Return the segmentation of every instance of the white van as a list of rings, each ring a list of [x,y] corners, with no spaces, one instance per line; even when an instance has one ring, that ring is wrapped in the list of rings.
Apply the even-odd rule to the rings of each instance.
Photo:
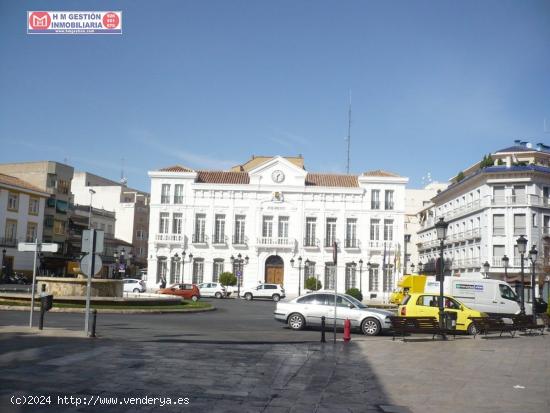
[[[467,279],[455,277],[445,277],[444,288],[444,292],[451,295],[461,301],[470,308],[490,314],[505,315],[520,314],[520,299],[510,286],[503,281],[490,279]],[[435,277],[430,276],[427,280],[424,292],[439,293],[439,282],[435,280]],[[525,309],[527,315],[532,313],[532,305],[525,303]]]

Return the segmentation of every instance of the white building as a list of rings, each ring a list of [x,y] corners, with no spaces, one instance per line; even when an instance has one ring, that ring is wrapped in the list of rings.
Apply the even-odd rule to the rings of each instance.
[[[478,162],[450,181],[451,185],[432,199],[434,204],[419,213],[421,228],[418,232],[420,259],[424,264],[424,270],[434,271],[434,263],[439,254],[439,243],[436,239],[434,224],[442,217],[449,223],[444,255],[447,269],[452,271],[453,276],[484,276],[483,263],[488,262],[490,266],[488,277],[504,279],[512,283],[519,280],[521,261],[516,242],[520,235],[526,236],[529,250],[533,244],[539,251],[536,269],[538,284],[542,285],[549,270],[548,261],[550,251],[550,147],[540,144],[534,147],[526,142],[516,141],[515,145],[492,154],[493,166],[485,166]],[[526,279],[530,284],[530,262],[525,259]],[[505,272],[503,256],[509,257],[509,267]]]
[[[418,232],[420,229],[419,216],[419,212],[432,204],[431,199],[439,192],[444,190],[449,186],[446,183],[432,182],[420,189],[413,189],[407,188],[405,191],[405,222],[404,226],[405,234],[405,244],[406,248],[403,266],[405,271],[409,273],[418,272],[419,255],[417,245],[418,243]]]
[[[310,276],[318,277],[324,288],[334,288],[332,248],[333,240],[338,243],[337,287],[340,292],[352,287],[362,288],[364,297],[381,300],[392,290],[400,274],[404,232],[405,186],[409,179],[383,171],[368,172],[358,176],[306,172],[301,157],[255,157],[230,171],[195,171],[180,165],[149,172],[151,179],[151,210],[149,232],[148,288],[155,288],[164,276],[168,284],[182,280],[197,283],[214,280],[224,271],[237,272],[231,265],[231,257],[249,257],[242,271],[241,284],[245,286],[266,282],[282,283],[290,297],[304,290],[304,280]],[[302,277],[299,283],[299,257],[302,257]],[[382,268],[384,258],[388,270],[383,274]],[[372,269],[367,272],[367,261]]]
[[[45,201],[49,194],[21,179],[0,173],[0,248],[2,253],[0,260],[4,273],[13,271],[31,274],[33,269],[33,253],[25,252],[19,252],[17,248],[19,242],[33,242],[37,239],[42,242]]]
[[[86,172],[75,172],[72,180],[71,187],[75,204],[92,206],[96,208],[114,212],[116,219],[114,230],[115,238],[125,241],[133,245],[134,263],[141,267],[146,266],[147,254],[147,234],[149,223],[149,193],[130,188],[121,183],[117,182]],[[112,233],[107,224],[104,229],[108,232]],[[89,192],[93,189],[93,194]]]

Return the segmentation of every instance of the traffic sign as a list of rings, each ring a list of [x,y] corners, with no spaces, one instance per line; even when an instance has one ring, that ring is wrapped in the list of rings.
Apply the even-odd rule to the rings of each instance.
[[[91,275],[95,275],[100,272],[100,271],[102,267],[102,261],[99,255],[97,254],[96,254],[94,262],[94,269],[93,273],[90,271],[91,267],[91,261],[92,255],[88,254],[81,259],[81,263],[80,266],[82,273],[89,276]]]
[[[102,253],[104,249],[104,231],[98,230],[84,230],[82,236],[82,243],[81,252],[86,253],[92,253],[92,231],[95,231],[96,236],[96,240],[95,253]]]
[[[241,277],[242,276],[242,272],[241,271],[237,271],[236,273],[237,277]]]
[[[58,248],[58,244],[54,243],[36,243],[24,242],[20,242],[18,245],[18,251],[32,251],[53,252],[57,252]]]

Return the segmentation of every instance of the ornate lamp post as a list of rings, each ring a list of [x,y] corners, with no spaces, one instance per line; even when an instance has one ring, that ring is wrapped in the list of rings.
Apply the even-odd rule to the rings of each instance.
[[[516,242],[520,256],[521,276],[521,289],[520,302],[521,314],[525,314],[525,298],[524,287],[525,283],[524,262],[524,255],[526,251],[527,240],[522,234],[516,241]]]
[[[359,276],[360,284],[360,292],[362,296],[362,275],[363,261],[361,258],[358,262],[359,264],[360,278]]]
[[[247,256],[243,259],[241,254],[239,253],[236,258],[232,255],[230,259],[237,276],[237,297],[240,297],[240,289],[242,278],[242,274],[244,265],[247,265],[249,261],[249,257]]]
[[[504,255],[501,260],[504,268],[505,273],[505,277],[504,281],[507,282],[507,272],[509,264],[509,258],[505,255]]]
[[[484,272],[484,278],[489,278],[488,275],[490,267],[490,265],[488,261],[487,261],[483,264]]]
[[[535,290],[536,285],[535,281],[536,273],[536,263],[538,252],[534,244],[532,247],[529,252],[530,259],[532,268],[531,281],[531,292],[532,312],[533,324],[537,324],[537,319],[535,307],[536,307],[535,296]]]
[[[440,251],[439,280],[440,286],[439,309],[439,320],[440,328],[444,328],[444,262],[443,254],[444,250],[444,244],[448,226],[448,222],[447,224],[442,216],[435,225],[438,240],[440,241]],[[446,337],[444,334],[443,336],[444,340]]]
[[[300,255],[297,260],[298,260],[299,277],[298,282],[298,296],[302,295],[301,294],[301,278],[302,262],[302,258]],[[293,258],[290,261],[292,267],[294,267],[294,264],[295,262]]]
[[[411,274],[414,274],[415,270],[415,264],[413,263],[411,263]]]
[[[190,252],[188,256],[189,258],[189,262],[192,266],[193,261],[193,254],[191,253]],[[190,272],[191,276],[191,282],[193,281],[192,279],[193,269],[191,266]]]
[[[423,270],[423,264],[424,263],[420,262],[418,264],[418,273],[420,276]]]

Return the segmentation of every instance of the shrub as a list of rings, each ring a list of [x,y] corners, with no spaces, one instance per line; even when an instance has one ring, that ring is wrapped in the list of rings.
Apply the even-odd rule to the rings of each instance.
[[[364,300],[363,299],[363,297],[359,289],[355,288],[351,288],[347,290],[346,293],[347,294],[355,298],[360,301]]]
[[[459,182],[465,178],[463,177],[465,177],[463,172],[461,171],[457,174],[456,178],[456,182]]]
[[[322,287],[322,285],[320,281],[313,277],[310,277],[306,279],[304,285],[305,289],[316,291],[321,289]]]
[[[219,282],[224,286],[235,286],[237,283],[237,278],[233,273],[229,272],[224,272],[220,274],[219,278]]]

